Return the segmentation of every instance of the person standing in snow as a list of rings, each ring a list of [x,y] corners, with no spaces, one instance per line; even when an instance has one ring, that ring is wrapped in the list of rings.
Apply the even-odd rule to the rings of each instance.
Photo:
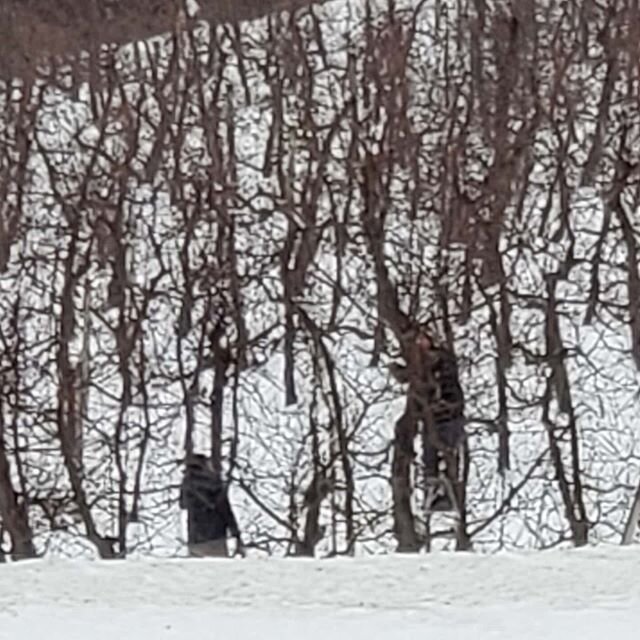
[[[407,365],[392,365],[391,371],[398,381],[408,384],[408,406],[411,413],[423,429],[424,457],[424,467],[427,480],[437,478],[441,461],[444,467],[443,471],[455,486],[458,470],[458,448],[464,437],[464,395],[459,381],[457,364],[454,354],[444,346],[438,345],[424,326],[420,326],[410,340],[406,355]],[[451,507],[446,496],[439,496],[436,508],[445,510]]]
[[[228,499],[227,490],[219,473],[213,467],[209,458],[201,454],[192,454],[187,460],[186,469],[180,492],[180,507],[188,512],[188,546],[190,555],[194,557],[228,557],[227,533],[236,538],[237,543],[236,554],[245,555],[237,522]]]

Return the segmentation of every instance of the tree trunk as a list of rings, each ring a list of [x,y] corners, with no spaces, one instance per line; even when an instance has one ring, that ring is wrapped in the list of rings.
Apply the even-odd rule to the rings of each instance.
[[[460,448],[462,455],[462,460],[458,460],[458,465],[460,465],[462,470],[462,480],[456,480],[454,485],[459,511],[459,520],[456,532],[456,551],[468,551],[472,549],[472,541],[467,529],[466,491],[470,469],[470,453],[468,439],[465,438]]]
[[[580,547],[588,544],[589,523],[587,517],[583,493],[582,475],[577,421],[572,396],[568,372],[564,360],[566,352],[561,335],[559,318],[556,308],[556,278],[549,278],[547,285],[548,302],[547,306],[546,339],[547,352],[552,375],[548,379],[543,408],[542,420],[547,430],[551,455],[574,545]],[[558,407],[569,416],[569,424],[566,430],[560,429],[552,421],[550,415],[550,401],[555,394]],[[571,469],[569,481],[569,472],[563,458],[561,443],[565,430],[570,436]]]
[[[415,528],[415,520],[411,505],[412,490],[411,485],[411,468],[414,456],[413,444],[416,433],[416,419],[408,406],[404,413],[398,420],[395,427],[394,455],[392,466],[392,481],[394,530],[398,543],[397,552],[418,552],[420,545]]]
[[[640,527],[640,480],[638,486],[625,528],[622,540],[622,545],[628,545],[632,543],[636,533]]]
[[[0,516],[5,527],[9,534],[11,542],[11,556],[14,561],[33,557],[37,555],[33,540],[33,534],[29,524],[27,511],[21,506],[11,481],[9,461],[4,446],[3,434],[0,432]]]
[[[329,484],[324,472],[321,470],[316,472],[310,484],[305,493],[305,498],[304,502],[306,511],[306,516],[304,528],[303,541],[296,543],[296,555],[301,556],[313,557],[315,553],[315,548],[324,535],[324,527],[320,525],[320,516],[322,503],[329,493]]]

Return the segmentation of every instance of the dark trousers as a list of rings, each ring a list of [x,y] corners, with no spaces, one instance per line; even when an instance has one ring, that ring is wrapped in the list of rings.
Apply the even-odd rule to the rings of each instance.
[[[454,481],[457,476],[458,453],[457,449],[464,437],[464,418],[454,418],[448,420],[436,421],[432,424],[426,424],[423,420],[424,438],[424,456],[425,476],[432,478],[437,477],[439,473],[439,463],[442,459],[445,464],[445,472],[450,479]]]

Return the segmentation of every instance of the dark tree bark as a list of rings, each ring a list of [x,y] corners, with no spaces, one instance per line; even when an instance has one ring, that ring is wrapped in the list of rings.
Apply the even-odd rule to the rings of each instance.
[[[413,443],[416,435],[417,425],[416,417],[407,402],[407,407],[395,426],[395,436],[392,467],[392,486],[393,500],[394,532],[398,543],[397,552],[417,552],[421,546],[416,532],[415,521],[411,505],[412,488],[411,483],[411,466],[413,462],[414,454]]]
[[[559,488],[563,501],[574,545],[578,547],[588,544],[589,523],[587,518],[584,498],[578,429],[567,369],[565,363],[566,351],[562,339],[558,314],[556,307],[556,292],[557,278],[550,277],[547,286],[548,301],[547,312],[546,335],[547,351],[551,372],[548,380],[543,409],[543,422],[546,426],[549,439],[549,446]],[[554,394],[560,410],[568,415],[569,423],[566,428],[560,428],[551,420],[550,413],[551,398]],[[568,430],[570,457],[570,470],[564,460],[561,444],[563,437]]]
[[[90,499],[86,492],[84,472],[77,457],[77,431],[78,415],[76,382],[77,374],[70,360],[69,346],[74,334],[75,326],[73,295],[79,279],[83,276],[88,264],[86,255],[83,261],[78,261],[78,244],[80,232],[80,224],[78,216],[67,210],[70,220],[70,240],[64,260],[64,284],[60,301],[61,307],[57,339],[57,374],[59,379],[56,413],[58,438],[63,461],[66,468],[76,504],[88,538],[95,546],[102,559],[112,559],[117,557],[113,539],[100,534],[91,510]],[[76,261],[84,263],[76,266]]]
[[[4,429],[0,423],[0,518],[9,535],[11,542],[11,556],[13,560],[18,560],[36,557],[36,551],[33,541],[33,534],[29,524],[27,512],[20,503],[11,481],[9,460],[4,445]]]
[[[640,529],[640,481],[630,510],[628,519],[626,523],[622,541],[622,545],[628,545],[632,543],[636,532]]]

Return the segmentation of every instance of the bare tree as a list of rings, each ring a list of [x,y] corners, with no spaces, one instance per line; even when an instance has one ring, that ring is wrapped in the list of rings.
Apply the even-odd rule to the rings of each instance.
[[[17,77],[4,84],[1,100],[0,203],[0,502],[2,529],[16,558],[59,547],[75,554],[86,542],[105,558],[180,546],[180,522],[175,499],[183,453],[205,449],[228,478],[247,530],[248,547],[269,553],[338,555],[378,549],[418,550],[426,539],[418,420],[390,373],[390,362],[410,358],[407,328],[428,319],[457,356],[466,397],[467,447],[459,496],[464,506],[457,539],[434,537],[434,544],[462,548],[548,547],[627,537],[640,457],[634,425],[637,363],[638,137],[638,3],[531,2],[527,3],[391,1],[315,5],[253,23],[234,20],[257,15],[257,3],[199,3],[199,15],[171,3],[84,3],[65,2],[56,16],[37,3],[2,3],[2,20],[18,25],[0,54]],[[104,17],[104,32],[69,48],[67,34],[94,16]],[[21,59],[28,34],[37,32],[46,58]],[[154,34],[134,47],[116,45]]]

